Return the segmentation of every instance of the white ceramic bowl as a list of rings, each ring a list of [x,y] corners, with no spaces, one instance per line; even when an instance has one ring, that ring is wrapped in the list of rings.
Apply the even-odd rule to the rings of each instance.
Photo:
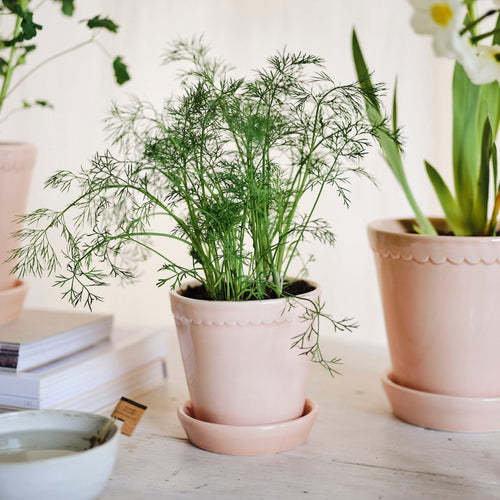
[[[0,500],[93,500],[104,488],[113,468],[118,450],[120,432],[115,423],[111,424],[109,433],[104,443],[88,450],[89,440],[110,420],[106,417],[89,413],[61,410],[35,410],[0,415]]]

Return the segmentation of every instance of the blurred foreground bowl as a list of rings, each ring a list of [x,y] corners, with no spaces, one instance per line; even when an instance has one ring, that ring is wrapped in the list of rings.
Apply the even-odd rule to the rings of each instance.
[[[92,439],[111,420],[107,417],[89,413],[61,410],[38,410],[1,414],[0,419],[0,500],[90,500],[98,496],[105,486],[114,466],[118,449],[120,432],[114,421],[108,424],[106,436],[101,444],[91,447]]]

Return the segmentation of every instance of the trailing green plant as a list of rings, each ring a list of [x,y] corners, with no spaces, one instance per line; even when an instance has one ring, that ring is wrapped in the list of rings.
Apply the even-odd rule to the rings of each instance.
[[[0,35],[0,114],[6,100],[34,71],[57,58],[70,53],[88,44],[95,44],[109,57],[111,57],[96,38],[97,32],[103,30],[116,33],[119,27],[110,18],[97,15],[90,19],[84,20],[86,27],[92,31],[90,38],[74,46],[65,48],[35,66],[17,81],[12,80],[13,76],[25,65],[29,54],[38,47],[34,42],[39,31],[43,29],[42,25],[37,23],[34,18],[40,7],[47,2],[43,0],[36,6],[31,8],[31,0],[2,0],[0,4],[0,19],[4,28],[7,22],[9,29]],[[130,79],[126,65],[120,55],[113,58],[112,64],[116,82],[121,85]],[[24,100],[20,106],[11,110],[8,116],[14,112],[30,108],[34,106],[51,107],[47,100],[39,98],[33,101]],[[56,3],[60,4],[62,13],[69,17],[73,16],[75,9],[74,0],[52,0]]]
[[[490,10],[482,3],[483,12],[477,13],[478,0],[409,0],[414,9],[411,23],[416,33],[433,35],[433,47],[436,55],[455,59],[455,65],[452,84],[453,133],[452,137],[454,194],[431,163],[424,160],[426,171],[441,205],[451,231],[457,236],[495,236],[497,229],[497,220],[500,207],[500,184],[498,180],[498,169],[496,140],[500,121],[500,10],[498,1],[493,0]],[[392,128],[381,127],[378,141],[387,162],[403,189],[416,217],[417,222],[416,231],[430,235],[437,235],[436,230],[420,209],[409,186],[404,169],[400,144],[390,140],[389,136],[397,127],[397,98],[395,85],[392,114]],[[355,32],[352,34],[352,50],[357,75],[365,89],[371,89],[370,74]],[[381,107],[366,101],[366,113],[372,123],[379,123],[385,118]],[[495,21],[494,26],[481,28],[484,22],[493,17]],[[491,43],[483,44],[486,39],[491,39]]]
[[[13,254],[19,260],[14,271],[21,276],[28,274],[56,274],[56,283],[73,305],[83,302],[88,306],[100,298],[96,290],[112,277],[134,280],[139,261],[155,254],[162,262],[159,286],[169,283],[176,288],[187,278],[201,282],[208,299],[228,301],[255,300],[290,296],[292,262],[298,257],[301,244],[310,238],[332,245],[335,238],[328,221],[314,216],[320,199],[327,190],[333,190],[348,206],[350,174],[368,175],[359,165],[373,137],[378,136],[378,130],[364,116],[364,99],[377,105],[379,87],[362,88],[359,84],[338,85],[323,71],[321,58],[303,53],[279,53],[269,58],[267,66],[256,71],[251,79],[233,77],[225,61],[211,58],[202,40],[174,42],[165,56],[165,63],[183,62],[180,96],[167,100],[160,110],[140,99],[127,106],[114,106],[108,124],[115,153],[109,151],[95,156],[90,166],[78,172],[58,171],[45,184],[64,193],[76,188],[77,196],[62,210],[39,209],[21,218],[25,227],[18,235],[24,244]],[[192,261],[188,267],[171,260],[168,253],[160,249],[160,240],[173,240],[186,245]],[[324,361],[318,346],[305,341],[318,336],[314,325],[297,342],[317,361],[330,367],[336,360]],[[59,233],[65,243],[62,260],[52,245],[52,232]],[[335,329],[353,329],[353,320],[332,321]],[[325,317],[319,303],[307,309]]]

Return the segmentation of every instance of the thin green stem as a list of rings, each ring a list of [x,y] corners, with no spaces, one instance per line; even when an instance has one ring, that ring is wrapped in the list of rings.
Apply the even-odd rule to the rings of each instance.
[[[475,44],[484,39],[492,36],[498,33],[500,33],[500,28],[496,28],[492,30],[487,32],[486,33],[471,37],[470,41],[474,44]]]
[[[10,88],[10,90],[6,93],[4,98],[10,95],[28,78],[34,73],[41,68],[52,61],[61,57],[77,50],[85,46],[95,42],[95,37],[93,36],[87,40],[53,55],[41,62],[28,72]],[[0,93],[0,110],[1,108],[1,95]]]
[[[8,91],[10,84],[13,72],[15,68],[14,60],[16,52],[16,46],[17,42],[14,42],[11,47],[9,58],[6,71],[3,82],[0,92],[0,112],[1,112],[5,98],[9,95]],[[13,35],[14,40],[19,34],[21,26],[22,19],[17,16]]]
[[[466,32],[470,31],[483,20],[497,13],[499,11],[496,9],[491,9],[481,16],[468,24],[459,32],[460,36],[464,35]]]

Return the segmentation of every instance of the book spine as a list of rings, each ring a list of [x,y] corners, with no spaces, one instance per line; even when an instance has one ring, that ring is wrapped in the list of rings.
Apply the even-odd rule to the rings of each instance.
[[[13,372],[0,369],[0,394],[8,396],[14,396],[31,399],[38,399],[40,396],[40,384],[38,378],[32,374],[26,373]]]
[[[38,399],[30,398],[26,398],[4,394],[0,394],[0,406],[5,406],[14,408],[19,409],[40,409],[40,402]]]
[[[81,361],[73,366],[61,367],[41,379],[40,394],[41,399],[55,398],[64,399],[68,392],[77,393],[87,391],[123,375],[129,371],[137,368],[142,365],[150,362],[159,356],[164,356],[166,352],[166,333],[162,330],[158,330],[128,344]]]
[[[2,368],[17,369],[18,364],[19,356],[20,345],[11,343],[0,343],[0,367]]]

